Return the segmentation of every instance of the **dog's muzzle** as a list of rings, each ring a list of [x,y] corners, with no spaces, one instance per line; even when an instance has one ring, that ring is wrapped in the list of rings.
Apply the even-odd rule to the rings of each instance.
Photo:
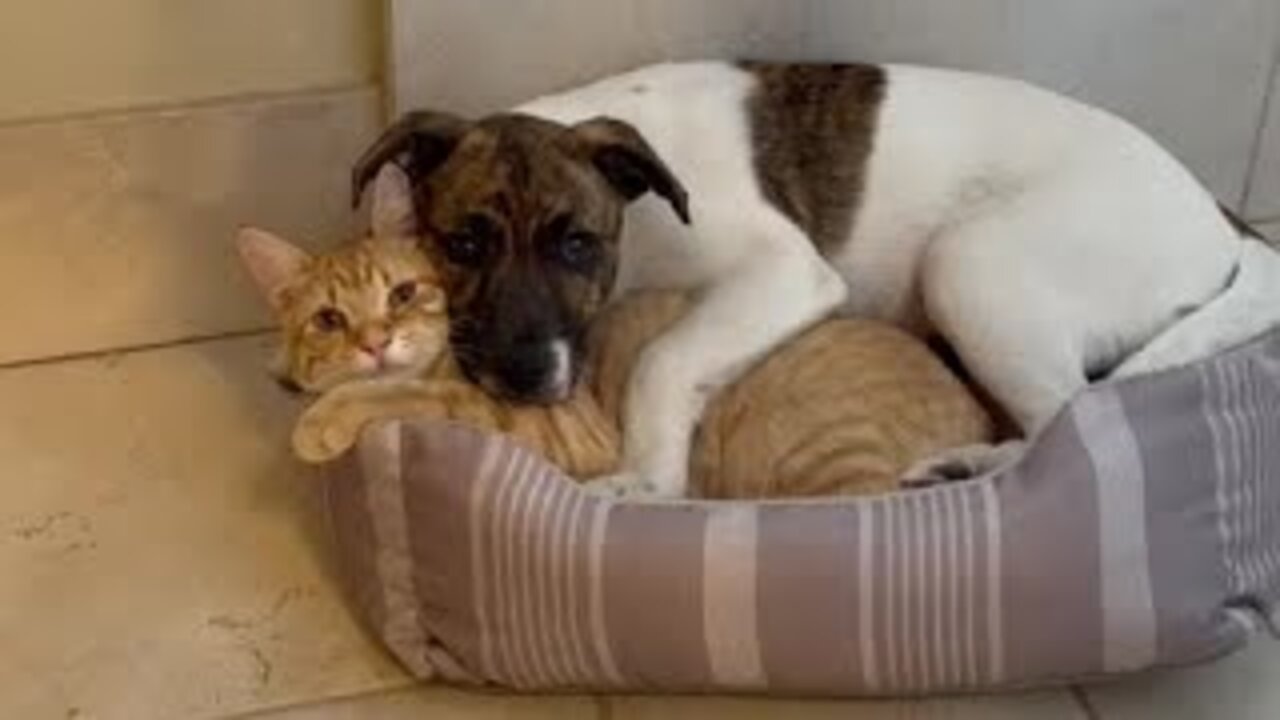
[[[501,397],[521,404],[553,404],[565,400],[571,392],[575,374],[572,346],[569,340],[557,338],[549,340],[514,343],[505,352],[493,354],[484,368],[472,373],[487,390]]]

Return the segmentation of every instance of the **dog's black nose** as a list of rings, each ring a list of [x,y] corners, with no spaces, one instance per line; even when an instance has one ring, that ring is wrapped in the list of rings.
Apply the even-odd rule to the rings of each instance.
[[[526,401],[541,401],[553,383],[557,360],[551,350],[548,343],[521,343],[502,355],[494,368],[496,377],[503,390],[514,399]]]

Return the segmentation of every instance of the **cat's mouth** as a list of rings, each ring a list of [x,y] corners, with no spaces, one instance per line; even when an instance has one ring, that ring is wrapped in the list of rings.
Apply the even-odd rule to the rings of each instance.
[[[444,355],[443,349],[433,349],[393,344],[384,351],[379,353],[362,352],[345,378],[341,378],[331,384],[337,384],[351,380],[388,380],[407,379],[421,376],[433,368]]]

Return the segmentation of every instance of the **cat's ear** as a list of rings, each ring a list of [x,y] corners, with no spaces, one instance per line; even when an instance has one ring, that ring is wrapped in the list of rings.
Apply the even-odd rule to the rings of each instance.
[[[417,221],[413,203],[411,181],[406,172],[395,163],[384,163],[374,180],[371,209],[371,224],[374,237],[387,238],[412,237],[417,233]]]
[[[237,247],[243,263],[265,299],[276,309],[280,309],[284,293],[297,278],[311,258],[307,252],[287,241],[267,231],[251,227],[242,227],[237,234]]]

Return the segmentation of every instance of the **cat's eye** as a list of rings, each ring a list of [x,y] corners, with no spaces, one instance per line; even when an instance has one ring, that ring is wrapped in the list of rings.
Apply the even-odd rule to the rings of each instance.
[[[416,282],[408,281],[396,285],[391,291],[389,295],[389,301],[392,308],[395,309],[402,308],[414,300],[418,294],[418,285]]]
[[[340,311],[334,308],[323,308],[315,313],[312,320],[314,327],[322,332],[335,332],[344,329],[347,323],[345,315]]]

